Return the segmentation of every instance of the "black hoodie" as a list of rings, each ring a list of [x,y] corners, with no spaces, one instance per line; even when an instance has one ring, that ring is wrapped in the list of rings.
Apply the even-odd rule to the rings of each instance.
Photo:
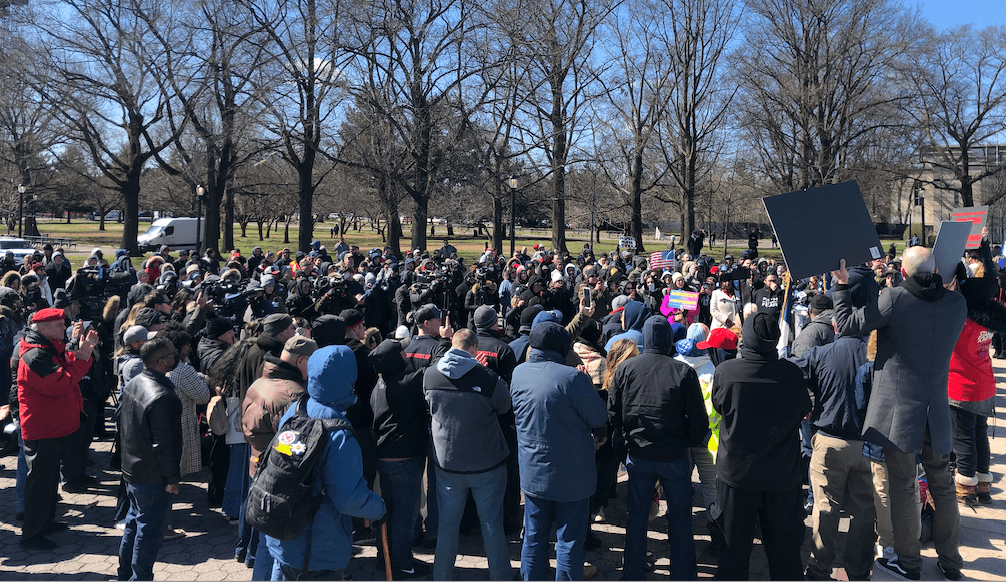
[[[743,330],[743,345],[740,358],[723,362],[715,370],[711,389],[713,408],[721,414],[719,451],[717,457],[717,476],[727,485],[739,489],[761,491],[778,491],[800,487],[805,470],[801,459],[799,429],[802,420],[812,408],[803,375],[799,367],[791,361],[778,359],[776,345],[779,335],[778,327],[767,314],[758,313],[746,319]]]
[[[619,459],[626,453],[637,458],[662,462],[676,461],[686,454],[689,447],[701,445],[709,432],[707,415],[697,375],[691,367],[674,359],[673,332],[665,317],[657,315],[647,319],[641,328],[646,348],[640,355],[625,361],[615,373],[610,387],[609,402],[609,418],[613,431],[613,445]]]
[[[368,363],[376,369],[380,377],[370,397],[370,404],[373,410],[375,435],[377,442],[377,459],[409,458],[424,456],[429,446],[429,418],[423,391],[423,376],[425,368],[408,373],[401,343],[390,338],[380,344],[368,355]]]

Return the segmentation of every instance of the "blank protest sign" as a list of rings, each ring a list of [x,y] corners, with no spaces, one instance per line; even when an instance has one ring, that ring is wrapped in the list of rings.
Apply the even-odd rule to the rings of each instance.
[[[762,199],[776,233],[788,268],[793,279],[801,279],[838,269],[843,258],[849,267],[883,257],[881,243],[856,181],[840,183],[768,197]]]
[[[959,222],[943,221],[940,230],[933,248],[932,253],[935,260],[937,272],[943,279],[944,283],[949,283],[955,272],[956,266],[961,260],[971,231],[971,225],[967,222]]]

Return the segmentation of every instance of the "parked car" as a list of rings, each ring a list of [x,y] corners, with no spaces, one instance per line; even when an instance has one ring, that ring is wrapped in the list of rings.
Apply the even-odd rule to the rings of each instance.
[[[8,237],[4,236],[0,238],[0,255],[5,254],[8,250],[13,252],[15,264],[19,266],[23,264],[25,256],[33,254],[36,250],[28,241],[22,238],[14,237]]]

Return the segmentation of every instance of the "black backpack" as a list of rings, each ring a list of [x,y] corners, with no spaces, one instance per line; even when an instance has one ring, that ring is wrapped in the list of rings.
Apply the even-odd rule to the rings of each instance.
[[[306,394],[295,403],[295,413],[281,427],[270,443],[268,449],[260,455],[257,469],[249,489],[245,520],[259,532],[279,540],[288,541],[295,539],[312,519],[319,507],[324,493],[314,496],[313,489],[317,476],[317,467],[326,447],[329,431],[342,430],[353,432],[349,422],[342,419],[317,419],[306,415]]]

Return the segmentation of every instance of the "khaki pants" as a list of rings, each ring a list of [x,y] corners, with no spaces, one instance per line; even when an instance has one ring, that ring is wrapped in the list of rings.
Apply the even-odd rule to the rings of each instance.
[[[884,548],[894,548],[894,538],[889,495],[888,471],[886,462],[871,461],[871,467],[874,489],[874,501],[877,518],[876,530],[878,537],[878,541]],[[922,506],[918,483],[916,479],[914,498],[917,502],[917,509],[916,513],[919,517],[917,524],[917,537],[921,535],[921,512]]]
[[[884,453],[889,472],[889,491],[895,550],[901,565],[907,571],[920,571],[922,565],[918,523],[920,518],[918,502],[916,454],[885,448]],[[961,569],[963,562],[959,550],[960,518],[954,483],[949,468],[949,455],[934,455],[931,446],[931,439],[927,425],[924,438],[921,461],[925,470],[929,491],[933,498],[936,509],[933,521],[933,541],[941,564],[947,569]]]
[[[845,546],[844,566],[850,580],[868,580],[874,557],[874,526],[876,514],[873,498],[873,486],[870,462],[863,454],[863,441],[836,438],[819,431],[812,438],[813,452],[810,464],[810,480],[814,491],[813,524],[813,544],[808,570],[819,578],[826,579],[831,576],[837,542],[840,517],[840,508],[844,506],[851,519]]]

